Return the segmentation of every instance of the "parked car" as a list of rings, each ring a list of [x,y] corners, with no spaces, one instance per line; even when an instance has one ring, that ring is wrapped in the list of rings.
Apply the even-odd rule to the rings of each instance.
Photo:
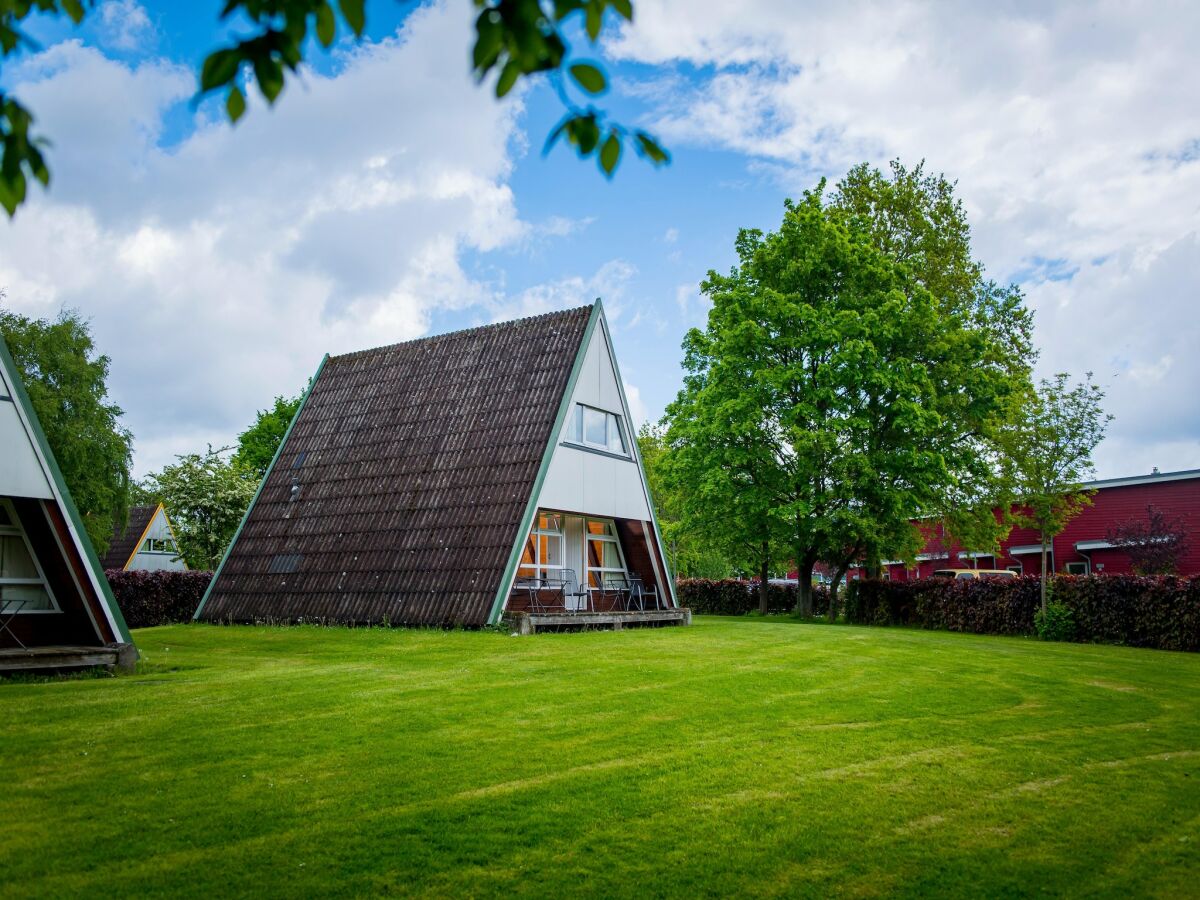
[[[931,577],[949,578],[959,580],[973,580],[977,579],[988,580],[994,580],[1011,579],[1016,577],[1016,573],[1006,569],[970,569],[960,568],[958,569],[941,569],[933,571]]]

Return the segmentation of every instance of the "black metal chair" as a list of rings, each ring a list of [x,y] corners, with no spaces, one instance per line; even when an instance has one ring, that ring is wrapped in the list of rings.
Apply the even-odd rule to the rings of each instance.
[[[572,598],[579,602],[570,611],[574,612],[585,611],[594,611],[590,592],[580,585],[574,570],[563,568],[562,573],[561,589],[564,609],[567,609],[566,598]]]
[[[661,609],[657,587],[647,587],[639,574],[631,573],[629,577],[629,606],[631,610],[635,604],[639,611],[645,611],[648,603],[652,603],[655,610]]]
[[[601,592],[608,604],[610,611],[627,611],[630,607],[631,596],[628,583],[624,576],[609,576],[601,581]]]
[[[27,599],[0,599],[0,638],[6,633],[23,649],[29,649],[11,628],[14,623],[17,615],[27,603]]]
[[[526,590],[528,599],[528,611],[533,614],[547,611],[541,595],[544,585],[542,578],[531,576],[519,576],[514,583],[514,590]]]

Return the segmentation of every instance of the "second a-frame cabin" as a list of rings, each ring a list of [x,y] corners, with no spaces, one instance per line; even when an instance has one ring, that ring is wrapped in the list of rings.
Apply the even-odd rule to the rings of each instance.
[[[585,307],[324,359],[195,617],[214,622],[317,622],[478,627],[511,619],[520,630],[577,625],[669,624],[690,621],[689,612],[678,607],[602,306]]]
[[[7,346],[0,337],[0,672],[73,669],[99,666],[133,668],[138,654],[33,408]]]
[[[161,504],[130,507],[125,525],[114,530],[108,549],[101,560],[104,570],[137,571],[187,571],[187,566],[179,552],[175,535],[165,508]]]

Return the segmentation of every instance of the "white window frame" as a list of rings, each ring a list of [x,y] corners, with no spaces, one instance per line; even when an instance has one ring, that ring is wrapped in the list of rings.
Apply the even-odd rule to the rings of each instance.
[[[589,590],[602,590],[606,575],[620,575],[628,585],[629,573],[619,539],[617,535],[614,520],[587,516],[584,520],[584,544],[583,548],[584,564],[584,583]],[[616,548],[620,568],[600,566],[591,567],[589,553],[589,543],[594,540],[613,544]],[[595,523],[606,527],[606,534],[594,534],[589,529],[589,525]],[[593,586],[590,578],[593,572],[599,573],[599,586]],[[607,532],[611,528],[611,535]]]
[[[1018,562],[1017,563],[1010,565],[1006,567],[1008,570],[1013,572],[1019,576],[1023,576],[1024,572],[1022,563]]]
[[[567,420],[564,442],[571,445],[624,458],[631,458],[630,436],[622,415],[581,403],[576,403],[574,409]],[[605,416],[605,442],[601,444],[587,440],[584,419],[587,409]],[[615,450],[610,447],[612,431],[615,427],[622,450]]]
[[[12,585],[19,586],[40,586],[45,590],[50,601],[50,608],[42,609],[22,609],[12,611],[19,615],[57,613],[61,611],[56,598],[43,569],[37,555],[34,551],[14,506],[8,498],[0,498],[0,507],[4,508],[12,525],[0,524],[0,536],[20,536],[38,574],[38,578],[11,578],[0,576],[0,586]],[[7,613],[8,601],[0,600],[0,611]]]
[[[539,512],[535,518],[534,525],[526,539],[526,545],[530,538],[534,538],[534,563],[519,563],[517,577],[536,578],[550,578],[553,571],[560,579],[566,566],[565,559],[566,548],[565,519],[561,514]],[[541,559],[542,537],[548,537],[547,546],[552,538],[558,540],[560,564],[551,564]],[[543,518],[547,519],[556,524],[557,528],[540,528],[539,524]]]
[[[1086,561],[1070,561],[1065,564],[1064,571],[1070,575],[1083,575],[1085,576],[1090,574],[1090,564]],[[1072,571],[1072,566],[1083,566],[1083,572],[1076,572]]]
[[[178,550],[173,539],[169,538],[146,538],[138,552],[155,555],[166,555],[174,557],[178,557]],[[170,544],[170,547],[163,547],[164,544]]]

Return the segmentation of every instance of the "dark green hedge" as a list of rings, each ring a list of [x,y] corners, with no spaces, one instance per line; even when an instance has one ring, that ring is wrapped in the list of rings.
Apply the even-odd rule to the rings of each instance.
[[[118,605],[129,628],[139,628],[192,621],[191,620],[214,573],[205,571],[160,571],[156,572],[107,570],[106,574]]]
[[[1054,576],[1050,585],[1052,600],[1067,607],[1073,615],[1076,641],[1114,643],[1174,650],[1200,651],[1200,577],[1108,575],[1080,576]],[[907,582],[853,581],[846,592],[846,620],[859,624],[896,624],[935,629],[991,634],[1034,635],[1034,616],[1040,606],[1039,578],[1031,576],[1009,580],[954,580],[930,578]]]
[[[719,580],[699,579],[682,579],[677,582],[676,589],[680,605],[691,609],[694,613],[722,615],[742,615],[759,609],[758,583],[732,579]],[[797,601],[797,588],[793,585],[768,584],[768,612],[772,614],[792,613]],[[828,609],[828,590],[823,587],[814,588],[814,614],[825,615]]]

